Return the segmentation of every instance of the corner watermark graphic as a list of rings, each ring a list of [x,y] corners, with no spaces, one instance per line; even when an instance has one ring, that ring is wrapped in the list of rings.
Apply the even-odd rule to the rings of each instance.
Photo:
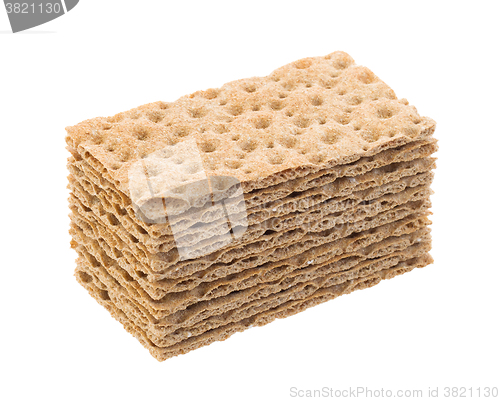
[[[245,202],[240,182],[237,178],[229,176],[208,176],[204,170],[201,157],[195,140],[191,139],[155,151],[133,164],[129,170],[129,189],[136,218],[150,224],[169,224],[180,260],[194,259],[211,253],[240,238],[246,231],[248,226]]]
[[[4,0],[4,3],[13,34],[22,31],[44,24],[57,18],[65,14],[74,8],[78,4],[79,0],[42,0],[16,1]]]

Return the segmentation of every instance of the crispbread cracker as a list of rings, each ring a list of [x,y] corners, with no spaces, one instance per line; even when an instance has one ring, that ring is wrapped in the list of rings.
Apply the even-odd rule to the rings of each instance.
[[[301,192],[294,192],[294,195],[276,201],[266,205],[265,209],[260,207],[244,211],[244,206],[239,206],[240,215],[244,218],[242,224],[248,226],[260,223],[261,228],[265,226],[264,221],[272,221],[290,213],[311,211],[322,207],[323,203],[328,200],[331,204],[331,198],[346,197],[354,192],[358,192],[356,197],[369,200],[376,198],[368,193],[358,193],[376,187],[382,187],[370,192],[378,191],[381,197],[383,186],[399,179],[427,171],[435,167],[435,158],[423,158],[389,165],[379,169],[375,169],[359,176],[340,178],[332,182]],[[120,236],[126,243],[132,234],[135,238],[131,246],[137,246],[147,253],[154,253],[158,250],[165,252],[188,245],[193,248],[196,243],[198,247],[206,246],[208,255],[210,252],[210,243],[206,240],[211,238],[211,243],[216,243],[218,236],[226,234],[229,228],[226,223],[227,217],[219,218],[217,227],[213,219],[209,225],[201,221],[183,232],[178,232],[175,237],[171,236],[163,236],[158,238],[158,242],[143,242],[144,238],[149,238],[138,225],[130,225],[130,221],[114,211],[114,207],[103,209],[103,202],[97,202],[92,194],[86,192],[82,184],[82,178],[70,177],[70,188],[75,196],[83,203],[86,208],[91,208],[94,214],[105,217],[104,221],[112,231],[121,231]],[[232,242],[230,246],[237,246],[246,242],[245,238],[251,230],[247,230],[236,242]],[[235,228],[235,218],[231,226]],[[268,228],[274,228],[269,223]]]
[[[159,319],[165,316],[165,312],[170,313],[172,306],[167,298],[166,302],[151,299],[148,295],[134,279],[111,258],[88,242],[83,249],[85,252],[81,253],[80,245],[75,241],[74,245],[87,260],[88,264],[95,267],[103,266],[106,271],[115,274],[114,279],[119,282],[144,309],[150,315],[156,319]],[[328,253],[328,244],[336,240],[335,236],[324,242],[324,246],[314,248],[310,246],[303,248],[298,246],[292,253],[283,255],[281,258],[267,258],[271,263],[276,262],[285,261],[300,268],[306,267],[309,260],[318,259],[318,263],[324,262],[321,255]],[[383,239],[385,233],[396,236],[402,235],[409,229],[411,230],[416,224],[422,224],[415,221],[413,217],[405,217],[406,212],[403,208],[390,216],[394,219],[394,216],[402,217],[402,221],[394,226],[381,227],[377,230],[370,230],[371,234],[375,235],[375,239]],[[239,273],[243,271],[241,267],[236,268],[232,266],[228,269],[219,269],[209,272],[205,272],[211,281],[231,275]],[[199,283],[205,277],[198,277],[197,281],[193,276],[188,279],[190,283],[189,288],[192,289],[196,287],[196,281]],[[355,244],[358,239],[362,239],[362,234],[357,232],[353,238]],[[355,232],[352,227],[345,232],[348,235]],[[383,222],[385,217],[381,217],[378,221]],[[361,245],[365,245],[366,241],[361,240]],[[333,252],[332,257],[337,256]],[[419,212],[424,212],[425,208]],[[375,227],[380,224],[374,224]],[[407,214],[411,215],[411,211]],[[192,286],[190,282],[194,282]]]
[[[308,208],[294,207],[284,210],[296,216],[298,212],[305,213],[316,213],[322,210],[322,214],[328,211],[337,213],[355,206],[361,202],[371,201],[385,195],[402,192],[405,188],[431,184],[433,174],[427,171],[427,173],[421,173],[414,176],[409,176],[396,181],[391,181],[392,173],[386,173],[387,179],[379,181],[388,183],[374,188],[375,178],[368,178],[370,185],[363,184],[363,179],[359,178],[361,184],[344,186],[345,190],[338,189],[339,197],[331,197],[322,202],[308,201],[312,206]],[[147,267],[156,256],[148,254],[147,250],[140,246],[135,240],[131,240],[127,229],[120,224],[118,219],[99,208],[97,203],[92,203],[88,196],[78,184],[74,183],[70,204],[75,206],[78,210],[77,215],[92,221],[95,219],[106,227],[103,235],[108,238],[109,243],[120,243],[120,252],[124,246],[132,259],[137,259],[137,262]],[[280,221],[273,217],[265,221],[266,216],[257,211],[254,218],[248,217],[248,224],[253,224],[248,228],[248,233],[232,243],[231,247],[247,244],[257,239],[267,230],[281,231],[292,227],[283,225]],[[413,169],[406,171],[394,170],[395,177],[421,171]],[[433,166],[433,162],[429,163],[424,163],[422,167],[423,171]],[[360,187],[365,188],[360,191],[352,192]]]
[[[395,149],[390,149],[370,157],[361,159],[348,165],[342,165],[300,178],[245,194],[245,206],[249,212],[258,206],[261,211],[264,203],[272,209],[270,202],[284,198],[293,193],[302,192],[334,182],[337,178],[348,177],[354,178],[371,171],[395,163],[399,163],[427,157],[437,150],[436,139],[431,140],[414,142]],[[68,166],[74,177],[93,198],[93,203],[101,203],[107,212],[114,214],[119,219],[123,216],[127,229],[141,242],[147,245],[160,246],[154,241],[157,237],[161,244],[165,241],[161,236],[172,234],[170,224],[174,224],[176,230],[181,231],[191,226],[196,213],[191,213],[187,219],[185,213],[178,216],[169,216],[169,222],[165,224],[146,224],[143,216],[136,218],[137,210],[133,208],[128,197],[115,188],[113,184],[102,177],[87,163],[83,160],[76,161],[73,157],[70,157]],[[148,248],[150,252],[155,252],[154,248]],[[167,250],[158,248],[156,252]],[[204,221],[204,215],[200,221]]]
[[[188,140],[196,141],[207,174],[211,176],[230,176],[239,180],[245,192],[310,174],[326,167],[353,162],[361,157],[372,156],[385,149],[396,147],[431,136],[435,127],[434,121],[420,115],[406,100],[398,100],[392,90],[366,67],[356,66],[350,56],[342,52],[336,52],[326,56],[300,60],[280,68],[267,77],[233,81],[220,88],[194,93],[171,103],[159,102],[150,104],[107,118],[95,118],[67,128],[67,143],[73,154],[85,159],[124,193],[129,194],[128,175],[130,167],[142,157],[169,146]]]
[[[258,274],[267,274],[275,269],[282,269],[286,266],[298,268],[303,267],[310,261],[320,262],[329,256],[339,255],[342,251],[352,251],[354,246],[366,246],[371,241],[377,241],[392,235],[401,235],[411,230],[430,224],[429,220],[423,215],[414,215],[404,219],[352,235],[303,251],[300,255],[280,260],[276,260],[253,267],[235,269],[233,266],[231,276],[238,277]],[[205,298],[210,287],[223,284],[226,288],[231,281],[225,276],[220,277],[221,273],[216,266],[211,267],[212,273],[206,272],[202,275],[186,278],[182,281],[173,283],[167,280],[152,282],[137,274],[134,274],[134,270],[128,269],[129,265],[121,263],[119,258],[115,256],[111,247],[99,240],[99,245],[93,240],[87,237],[83,231],[76,231],[73,238],[81,245],[86,246],[89,252],[94,255],[99,248],[103,249],[108,257],[117,261],[107,266],[110,269],[124,271],[120,274],[128,278],[126,285],[133,279],[147,295],[146,300],[151,296],[151,301],[163,299],[163,303],[173,306],[175,304],[174,299],[182,295],[176,293],[189,291],[198,288],[195,293],[198,299]],[[198,286],[202,286],[204,290],[200,292]],[[213,297],[214,288],[211,293]]]
[[[387,259],[395,260],[399,263],[401,257],[405,258],[414,257],[428,251],[430,247],[430,237],[428,228],[417,230],[399,237],[391,237],[361,249],[332,257],[321,263],[312,263],[303,268],[292,269],[287,275],[278,275],[273,278],[268,275],[263,275],[261,282],[229,293],[211,300],[201,299],[197,302],[191,303],[189,307],[170,314],[166,313],[162,319],[151,316],[144,307],[134,299],[133,295],[129,292],[116,281],[114,272],[110,273],[103,265],[87,264],[90,271],[106,284],[111,298],[126,305],[127,313],[131,313],[136,316],[148,326],[148,330],[162,337],[183,328],[188,328],[209,318],[213,320],[222,320],[217,315],[224,316],[224,321],[228,320],[230,315],[237,314],[239,309],[250,302],[254,305],[258,305],[273,296],[293,286],[300,285],[327,275],[338,274],[351,274],[353,270],[363,269],[366,264],[372,263],[375,259],[381,261]]]
[[[234,333],[243,331],[253,326],[261,326],[269,323],[277,318],[285,318],[313,306],[359,289],[368,288],[377,284],[384,279],[389,279],[417,268],[423,267],[433,262],[429,254],[419,257],[402,262],[393,267],[373,273],[367,276],[349,280],[341,284],[328,285],[318,289],[304,299],[292,300],[283,303],[277,308],[273,308],[263,313],[244,319],[237,323],[233,323],[206,332],[199,336],[193,336],[170,347],[161,348],[156,346],[150,341],[145,332],[133,324],[121,310],[112,303],[104,285],[96,278],[85,272],[84,267],[78,265],[76,273],[77,279],[89,292],[94,298],[110,312],[112,316],[123,324],[124,328],[137,338],[150,352],[154,357],[161,361],[177,355],[186,353],[216,341],[221,341],[227,339]]]
[[[78,254],[76,274],[77,280],[160,361],[227,338],[254,325],[263,325],[354,290],[371,287],[382,280],[432,263],[429,208],[437,141],[432,137],[436,122],[421,115],[368,69],[357,65],[346,53],[336,52],[326,56],[303,59],[277,69],[268,76],[232,81],[217,89],[196,92],[171,103],[155,102],[107,118],[99,117],[67,128],[68,158],[72,247]]]
[[[420,244],[417,249],[410,251],[406,254],[398,254],[375,260],[368,260],[357,265],[348,271],[344,272],[333,273],[303,282],[298,283],[279,292],[271,294],[262,299],[256,300],[251,300],[240,307],[215,316],[211,316],[192,325],[188,324],[173,331],[169,326],[168,330],[162,329],[150,330],[148,325],[129,312],[130,310],[127,305],[112,297],[113,300],[137,326],[147,333],[148,337],[156,346],[165,347],[170,346],[187,339],[192,335],[198,336],[207,331],[232,323],[236,323],[242,320],[277,307],[285,301],[300,298],[321,286],[326,282],[337,285],[349,280],[369,275],[374,272],[390,268],[408,259],[421,256],[430,248],[430,244]]]
[[[198,336],[205,332],[231,323],[235,323],[259,313],[277,307],[284,302],[302,297],[305,287],[315,290],[325,285],[340,284],[346,281],[366,276],[378,271],[392,267],[406,260],[413,259],[424,255],[430,247],[430,242],[422,242],[412,245],[403,251],[371,259],[343,263],[338,267],[333,262],[331,271],[316,272],[308,277],[297,275],[280,291],[261,292],[260,298],[254,298],[240,304],[235,308],[213,314],[205,314],[196,316],[196,320],[184,321],[174,325],[164,326],[157,326],[137,314],[137,308],[131,307],[129,302],[114,290],[110,289],[106,283],[101,280],[101,275],[95,273],[94,269],[84,270],[89,274],[97,278],[106,285],[108,296],[116,306],[120,308],[134,324],[146,333],[148,337],[156,346],[165,347],[173,345],[190,337],[189,333]]]
[[[142,275],[134,274],[133,270],[128,269],[129,264],[115,263],[113,259],[120,260],[106,243],[99,239],[100,247],[92,240],[84,235],[82,230],[73,235],[77,243],[85,244],[92,254],[98,258],[103,258],[102,252],[106,251],[106,260],[108,264],[116,265],[116,269],[125,269],[122,274],[126,278],[125,285],[133,280],[141,284],[136,289],[140,298],[149,299],[149,293],[143,291],[145,286],[153,286],[165,290],[178,292],[192,289],[201,284],[223,279],[225,276],[237,274],[245,269],[249,269],[253,266],[273,266],[285,260],[273,255],[275,252],[268,253],[267,257],[258,257],[259,263],[247,266],[247,263],[232,263],[229,268],[223,265],[213,265],[209,268],[192,276],[184,277],[176,280],[146,281]],[[337,245],[341,248],[350,243],[366,244],[365,235],[375,240],[388,235],[402,235],[408,229],[428,224],[425,214],[410,215],[414,211],[414,207],[398,207],[402,210],[386,212],[374,219],[367,225],[366,222],[347,225],[340,230],[330,233],[327,240],[341,242]],[[306,242],[293,245],[289,252],[285,253],[287,263],[299,267],[304,267],[308,260],[321,260],[323,254],[331,253],[328,242],[317,246]],[[421,212],[427,208],[428,204],[423,203],[415,212]],[[149,302],[155,302],[152,298]]]
[[[109,247],[102,247],[106,252],[108,259],[98,254],[99,247],[96,241],[86,237],[81,231],[73,236],[78,243],[76,249],[90,261],[103,266],[123,287],[128,289],[132,297],[140,294],[141,304],[154,313],[154,309],[159,309],[166,313],[172,313],[187,307],[193,303],[210,300],[220,296],[224,296],[233,291],[240,291],[247,288],[260,281],[265,277],[271,277],[275,280],[294,270],[309,267],[323,263],[335,257],[349,257],[348,253],[356,252],[362,248],[390,237],[395,238],[409,234],[431,223],[424,215],[415,215],[384,226],[377,227],[367,232],[362,232],[304,251],[300,255],[267,263],[251,268],[214,280],[201,282],[192,280],[189,289],[181,292],[171,292],[161,291],[162,297],[151,297],[152,283],[142,280],[129,269],[127,265],[119,264],[114,261]],[[368,250],[362,250],[363,255],[368,255]],[[157,289],[160,285],[166,283],[157,283]]]
[[[396,194],[385,195],[371,202],[355,208],[351,208],[339,213],[327,214],[321,213],[295,218],[297,228],[282,232],[273,230],[269,235],[264,228],[259,235],[258,241],[246,244],[245,248],[232,248],[216,252],[213,256],[179,262],[175,264],[169,263],[162,264],[164,274],[163,278],[176,278],[192,274],[206,268],[215,263],[227,263],[255,253],[261,253],[266,250],[284,244],[309,241],[313,246],[326,242],[324,238],[328,238],[328,234],[322,234],[327,230],[335,230],[335,227],[369,218],[400,205],[411,202],[417,202],[427,198],[432,193],[428,186],[423,185],[403,190]],[[90,237],[109,237],[109,233],[87,220],[86,223],[80,215],[79,225],[88,231]],[[141,267],[151,273],[150,268],[161,273],[162,269],[155,269],[153,264],[147,265],[141,263]],[[119,249],[119,253],[126,254],[127,250],[123,247]],[[72,216],[76,216],[78,212],[74,210]],[[117,241],[107,241],[112,244]],[[168,268],[171,264],[175,268]]]
[[[285,257],[292,257],[320,245],[357,233],[368,230],[396,221],[404,219],[413,214],[423,213],[429,208],[431,204],[429,200],[423,200],[404,204],[366,220],[333,228],[320,233],[324,240],[319,243],[314,238],[309,235],[303,241],[297,242],[287,246],[286,252],[272,247],[264,252],[248,258],[235,261],[229,264],[224,260],[192,274],[187,273],[171,279],[168,278],[171,274],[150,274],[140,273],[143,278],[148,277],[151,282],[162,280],[162,288],[177,291],[182,291],[200,283],[201,282],[215,280],[226,275],[237,273],[244,269],[263,264],[269,261],[275,261],[283,259]],[[102,246],[106,247],[105,242],[100,241]],[[115,258],[119,259],[118,254]]]

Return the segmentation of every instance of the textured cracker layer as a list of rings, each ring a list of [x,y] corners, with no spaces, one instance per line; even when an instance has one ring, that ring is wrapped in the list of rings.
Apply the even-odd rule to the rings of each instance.
[[[301,255],[306,251],[308,256],[312,256],[327,243],[333,241],[365,231],[372,230],[378,227],[389,223],[408,218],[413,214],[425,212],[430,206],[430,200],[424,200],[407,203],[368,219],[354,223],[340,226],[320,232],[318,237],[314,235],[308,235],[301,241],[288,245],[284,248],[272,248],[248,258],[237,260],[230,263],[223,262],[214,264],[204,269],[185,276],[169,279],[165,276],[156,277],[162,289],[175,292],[187,290],[203,282],[213,281],[228,275],[238,273],[246,269],[261,265],[268,262],[273,262],[287,258],[292,258],[293,263],[305,263]],[[125,271],[129,271],[129,265],[121,262],[120,254],[118,250],[112,247],[104,240],[98,238],[99,244],[95,253],[105,257],[106,253],[110,255],[110,259],[117,260]],[[138,275],[143,278],[148,277],[139,270]],[[137,275],[130,272],[131,276],[137,280]],[[73,246],[77,245],[79,241],[73,241]],[[75,233],[75,240],[81,237]],[[84,232],[81,227],[79,232]],[[142,294],[147,298],[147,293]]]
[[[324,194],[324,190],[318,193],[315,189],[310,190],[311,195],[298,200],[292,199],[285,203],[281,209],[276,209],[270,218],[268,210],[261,210],[249,215],[247,220],[250,225],[243,236],[224,247],[225,251],[257,240],[268,230],[279,232],[290,229],[297,226],[300,216],[310,215],[317,219],[329,213],[337,213],[354,207],[361,202],[372,201],[384,195],[400,192],[406,188],[430,184],[433,175],[428,170],[434,167],[434,160],[426,159],[417,159],[414,163],[407,165],[390,165],[388,171],[374,171],[350,180],[343,181],[334,189],[329,197]],[[87,221],[93,227],[94,218],[107,228],[102,235],[111,236],[110,243],[118,243],[121,251],[129,255],[144,267],[143,271],[150,270],[149,266],[154,264],[165,265],[165,260],[172,264],[177,262],[178,253],[150,255],[146,248],[133,236],[129,232],[117,215],[103,210],[99,203],[93,202],[91,196],[75,181],[70,187],[74,193],[70,196],[70,206],[76,216],[84,216]],[[210,249],[211,244],[207,238],[202,245],[207,252],[205,258],[212,259]],[[217,237],[212,234],[211,241],[216,242]],[[222,249],[216,249],[219,253]]]
[[[136,280],[142,283],[141,286],[153,299],[158,299],[165,295],[166,291],[176,290],[166,283],[164,284],[150,280],[143,276],[148,270],[132,253],[127,245],[121,241],[121,239],[115,235],[111,235],[109,228],[101,220],[97,219],[89,212],[85,213],[80,207],[78,210],[73,210],[72,220],[74,221],[74,225],[72,229],[72,236],[79,242],[88,243],[85,239],[77,240],[82,236],[96,239],[100,244],[94,244],[94,247],[103,249],[109,257],[117,260],[121,266],[125,267],[130,275]],[[415,177],[408,177],[408,182],[415,185],[408,185],[405,180],[400,184],[392,187],[392,191],[397,193],[403,191],[408,186],[410,187],[422,185],[429,185],[432,177],[429,172]],[[290,245],[294,242],[286,242],[278,245],[283,246]],[[336,208],[333,211],[338,214],[342,209]],[[263,234],[266,229],[265,227],[261,231]],[[297,242],[295,238],[291,237],[290,239]],[[368,201],[365,197],[364,203]]]
[[[228,176],[237,178],[246,192],[310,174],[329,166],[352,162],[366,156],[371,156],[383,150],[426,138],[433,134],[435,124],[433,120],[422,116],[404,99],[399,100],[391,89],[366,67],[356,65],[350,56],[341,51],[324,56],[299,60],[278,69],[266,77],[233,81],[220,88],[193,93],[172,103],[159,102],[146,105],[111,117],[88,120],[67,129],[67,141],[70,151],[79,159],[84,158],[124,193],[129,194],[128,176],[131,165],[154,152],[187,140],[195,140],[200,151],[204,168],[209,176]],[[176,177],[180,183],[192,176],[186,163],[186,171]]]
[[[390,210],[402,204],[421,201],[427,198],[432,192],[427,185],[419,185],[414,187],[407,188],[398,193],[385,195],[357,207],[349,208],[331,213],[321,210],[317,213],[300,215],[292,220],[295,224],[290,229],[281,231],[274,230],[262,231],[262,235],[256,241],[246,244],[245,247],[218,251],[212,256],[199,259],[184,261],[176,263],[173,268],[166,268],[162,278],[176,278],[189,275],[202,270],[216,263],[228,264],[242,258],[284,245],[288,245],[299,242],[304,243],[308,241],[312,244],[317,245],[324,242],[329,235],[329,231],[336,231],[347,223],[351,223],[373,217],[381,212]],[[107,242],[113,246],[120,245],[111,235],[108,231],[101,226],[94,223],[90,215],[85,221],[77,210],[73,210],[71,217],[77,224],[85,229],[90,237],[107,238]],[[119,256],[129,252],[121,246],[115,254]],[[143,265],[139,266],[150,273],[153,265]],[[130,256],[126,259],[131,262]]]
[[[107,288],[108,297],[121,309],[134,324],[142,329],[156,346],[165,347],[173,345],[190,337],[189,333],[198,336],[205,332],[228,324],[237,322],[261,312],[277,307],[284,302],[302,295],[305,289],[310,293],[312,289],[316,289],[327,284],[340,284],[348,280],[370,275],[375,272],[389,268],[407,260],[423,256],[430,249],[430,243],[427,238],[422,238],[422,242],[413,245],[403,250],[379,257],[357,262],[353,261],[349,263],[332,263],[329,269],[299,274],[289,280],[290,284],[276,291],[269,287],[266,292],[261,290],[258,297],[252,297],[239,303],[235,308],[224,310],[217,310],[209,314],[198,315],[194,320],[167,327],[153,327],[140,317],[132,307],[114,290]],[[107,286],[105,282],[101,280],[101,276],[96,274],[100,281]]]
[[[407,258],[418,256],[430,250],[430,238],[429,229],[414,229],[410,232],[399,236],[390,237],[346,253],[325,257],[322,263],[312,263],[302,268],[290,268],[288,272],[278,271],[268,271],[260,276],[260,281],[250,280],[240,280],[241,288],[219,297],[209,300],[194,300],[190,307],[167,315],[161,319],[155,319],[144,310],[127,288],[122,286],[115,278],[117,272],[108,270],[102,265],[93,265],[87,264],[89,268],[108,288],[109,295],[117,302],[122,303],[126,307],[121,309],[138,318],[158,338],[190,328],[203,322],[204,327],[209,319],[213,326],[214,322],[227,322],[230,318],[237,322],[241,308],[247,308],[250,303],[257,306],[269,300],[292,287],[302,287],[315,280],[325,276],[336,275],[351,277],[352,273],[362,270],[366,272],[365,266],[377,260],[395,264],[400,262],[402,257]],[[81,258],[80,264],[85,263],[85,258]]]
[[[85,266],[78,265],[76,275],[77,279],[101,305],[105,307],[117,321],[123,324],[124,328],[137,338],[146,349],[157,359],[162,361],[174,356],[187,353],[193,350],[210,344],[216,341],[224,341],[234,333],[243,331],[253,326],[261,326],[269,323],[278,318],[284,318],[302,311],[308,308],[356,290],[372,287],[384,279],[389,279],[417,268],[420,268],[432,263],[432,259],[427,253],[426,255],[402,262],[393,267],[379,271],[364,277],[352,279],[340,284],[328,284],[315,290],[310,294],[306,294],[309,288],[305,289],[306,296],[301,299],[295,299],[284,302],[278,307],[270,309],[265,312],[246,318],[241,321],[210,330],[198,336],[193,336],[170,347],[157,347],[149,339],[146,333],[127,318],[126,314],[111,301],[107,292],[107,287],[96,278],[85,272]]]
[[[261,258],[262,262],[255,265],[263,267],[263,274],[267,267],[280,266],[281,262],[300,268],[307,266],[309,261],[316,260],[318,264],[324,261],[324,257],[335,257],[336,253],[330,249],[329,244],[334,242],[348,250],[350,245],[358,243],[364,245],[368,241],[365,236],[373,236],[375,241],[391,235],[397,236],[402,235],[408,230],[426,223],[425,215],[429,204],[427,200],[420,203],[411,202],[380,214],[370,221],[364,221],[348,225],[330,232],[320,243],[308,242],[300,242],[278,255],[273,252]],[[102,266],[109,272],[114,273],[114,277],[120,285],[128,290],[133,298],[138,302],[145,311],[155,319],[161,319],[175,307],[175,303],[170,302],[173,298],[168,297],[163,300],[154,300],[148,294],[127,271],[127,266],[121,266],[93,241],[83,237],[79,237],[79,241],[86,242],[84,246],[73,240],[73,245],[87,260],[87,264],[94,266]],[[223,279],[231,275],[240,274],[252,267],[242,263],[236,263],[225,266],[215,267],[206,271],[201,275],[195,275],[176,283],[189,290],[196,288],[204,289],[201,284]],[[199,292],[201,298],[204,292]]]
[[[409,234],[431,223],[424,215],[414,215],[396,222],[377,227],[366,232],[362,232],[318,246],[293,257],[270,262],[235,273],[221,277],[215,280],[201,282],[196,285],[193,279],[186,291],[169,293],[164,291],[162,297],[158,299],[153,298],[145,287],[151,285],[147,281],[138,279],[130,273],[127,265],[120,264],[113,260],[108,247],[101,248],[97,242],[86,236],[81,230],[75,238],[78,242],[75,248],[92,266],[102,265],[122,287],[127,289],[130,299],[141,298],[140,303],[153,313],[161,305],[162,315],[170,314],[183,309],[195,303],[211,300],[223,296],[235,291],[241,291],[259,283],[264,282],[270,277],[274,280],[281,279],[294,270],[306,268],[325,263],[335,257],[342,258],[353,256],[348,253],[361,252],[360,258],[369,253],[367,249],[360,249],[382,241],[390,237],[398,237]],[[107,249],[106,255],[101,255],[100,249]],[[154,315],[159,318],[159,313]]]
[[[264,221],[271,222],[283,216],[295,212],[312,211],[313,207],[321,208],[324,202],[333,198],[345,197],[353,192],[357,192],[392,182],[399,178],[406,177],[427,171],[435,167],[435,158],[424,157],[417,159],[390,164],[353,177],[342,177],[301,192],[295,191],[291,195],[259,207],[245,210],[245,205],[238,203],[235,207],[242,219],[242,224],[250,226],[259,223],[262,227]],[[139,224],[130,224],[131,220],[137,223],[136,219],[125,216],[117,211],[119,206],[111,202],[106,196],[106,191],[98,189],[99,197],[94,196],[95,191],[87,192],[83,176],[70,176],[70,183],[69,187],[73,193],[87,208],[91,208],[94,214],[101,216],[112,231],[121,231],[120,236],[126,241],[130,239],[132,248],[136,246],[146,253],[155,253],[158,249],[165,253],[172,252],[177,255],[176,246],[192,246],[204,247],[206,254],[212,254],[211,245],[217,242],[216,237],[227,233],[227,217],[210,215],[210,219],[200,215],[199,223],[195,223],[181,231],[177,231],[175,239],[172,235],[163,236],[152,242],[148,234],[143,230]],[[247,230],[239,240],[228,245],[232,247],[244,243],[251,230]],[[358,193],[357,198],[364,197],[364,193]],[[236,218],[231,218],[234,228]],[[273,228],[271,223],[268,228]],[[101,201],[101,197],[107,198]]]
[[[152,249],[151,246],[158,247],[167,240],[164,236],[172,235],[172,228],[178,232],[186,229],[199,221],[211,221],[201,212],[198,220],[198,214],[193,209],[189,215],[169,216],[169,222],[165,224],[158,223],[152,224],[146,223],[147,219],[133,208],[130,199],[83,160],[76,161],[73,157],[69,157],[68,167],[71,173],[70,182],[77,181],[91,196],[90,202],[100,204],[110,213],[114,214],[118,218],[124,220],[123,224],[131,234],[141,242],[148,246],[149,252],[168,251],[168,249]],[[266,188],[261,189],[245,194],[245,206],[249,214],[254,208],[271,210],[277,206],[273,202],[287,197],[291,194],[303,193],[313,188],[320,188],[336,185],[337,179],[348,180],[388,165],[428,157],[437,150],[436,139],[432,139],[424,141],[418,141],[393,149],[383,151],[371,157],[362,158],[354,163],[321,170],[315,173]]]

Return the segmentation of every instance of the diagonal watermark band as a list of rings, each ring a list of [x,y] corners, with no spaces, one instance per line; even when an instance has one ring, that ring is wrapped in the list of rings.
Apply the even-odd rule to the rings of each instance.
[[[204,170],[201,157],[195,140],[190,139],[161,149],[134,163],[129,170],[129,189],[136,217],[149,224],[162,224],[169,225],[179,256],[179,260],[193,259],[209,254],[227,245],[243,235],[248,228],[247,213],[241,183],[233,176],[208,176]]]

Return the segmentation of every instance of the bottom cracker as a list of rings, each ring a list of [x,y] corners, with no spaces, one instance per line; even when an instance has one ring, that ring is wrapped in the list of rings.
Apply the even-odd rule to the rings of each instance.
[[[315,305],[359,289],[367,288],[377,284],[383,279],[387,279],[406,272],[418,267],[423,267],[433,262],[428,253],[423,255],[403,261],[392,267],[378,271],[363,277],[352,278],[342,283],[331,284],[328,280],[319,288],[304,286],[304,292],[313,291],[304,299],[298,299],[288,300],[279,305],[268,310],[233,323],[207,331],[200,335],[192,337],[168,347],[159,347],[153,344],[145,332],[133,324],[127,317],[124,312],[115,306],[111,301],[104,285],[86,271],[84,266],[78,265],[76,275],[78,280],[100,304],[104,306],[112,315],[116,319],[147,348],[154,357],[161,361],[177,355],[186,353],[216,341],[223,341],[235,333],[243,331],[253,325],[263,326],[277,318],[282,318],[292,315]]]

